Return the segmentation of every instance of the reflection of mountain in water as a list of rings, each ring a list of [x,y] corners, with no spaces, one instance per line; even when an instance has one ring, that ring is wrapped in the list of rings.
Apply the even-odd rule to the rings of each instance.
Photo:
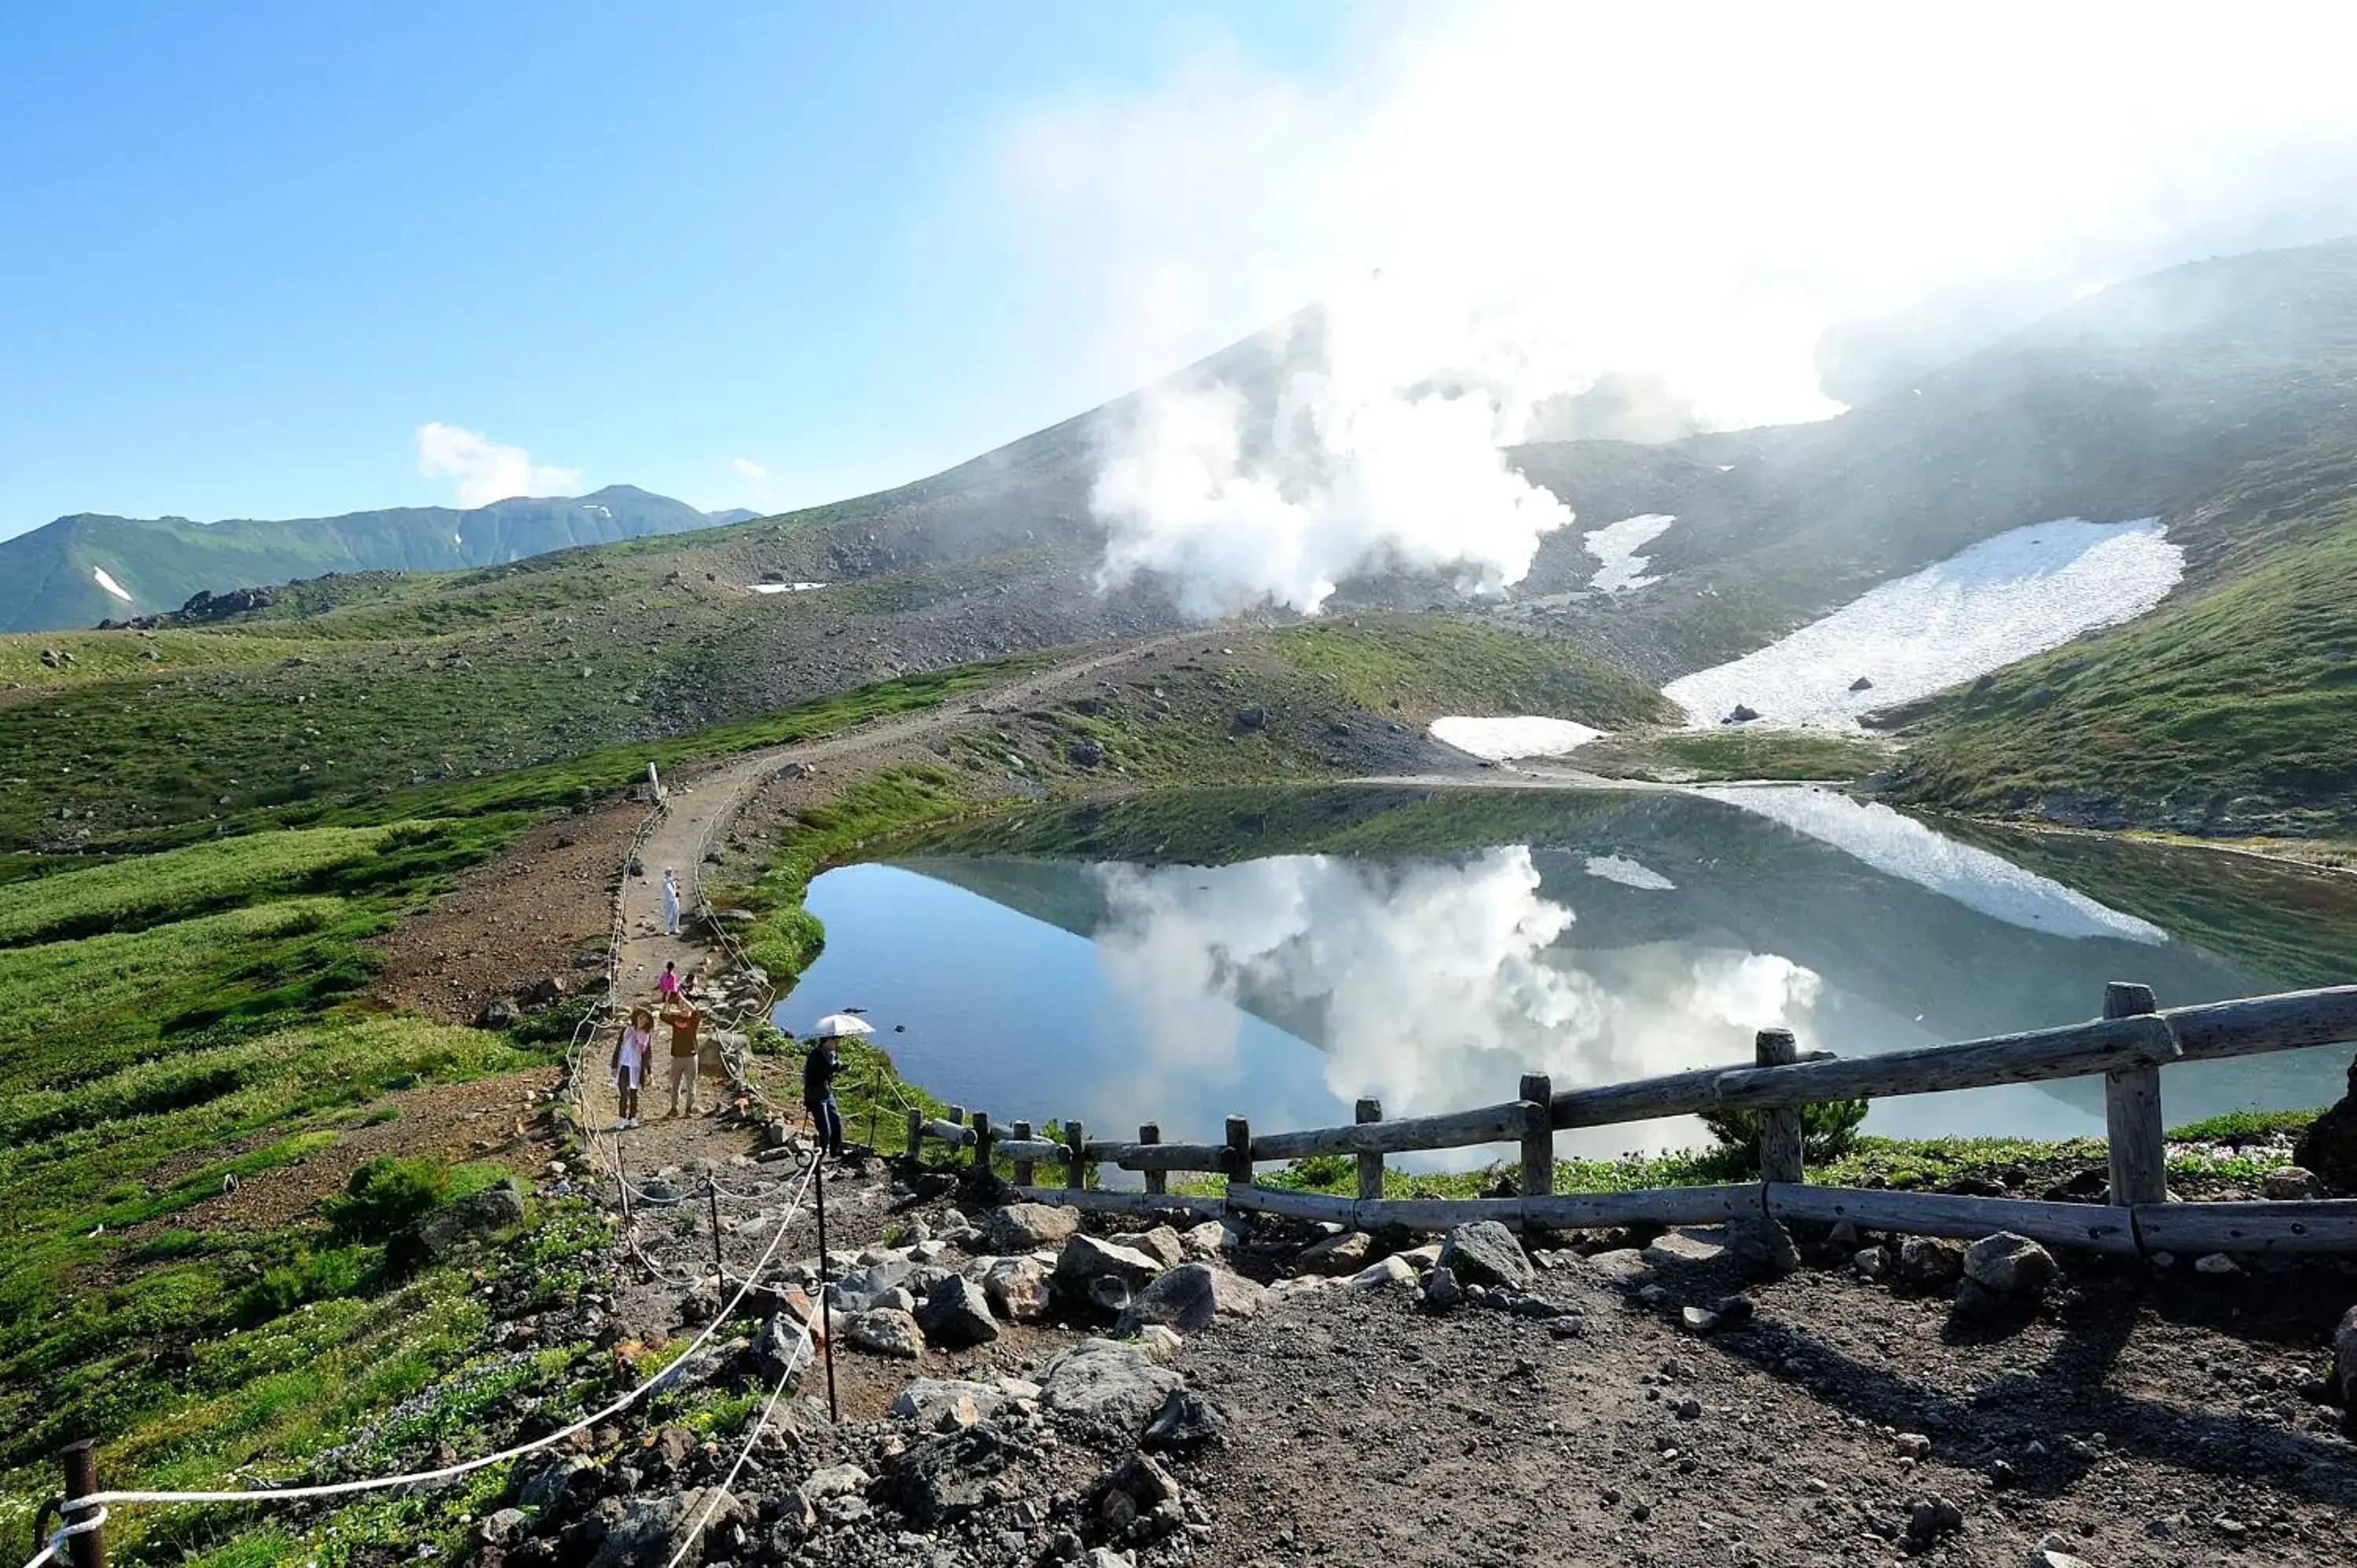
[[[1717,1004],[1695,997],[1690,975],[1664,957],[1771,955],[1814,972],[1835,994],[1866,1006],[1792,1020],[1845,1054],[2050,1026],[2094,1015],[2106,978],[2150,983],[2166,1006],[2317,982],[2318,976],[2231,961],[2196,944],[2104,935],[2063,937],[1992,915],[1772,822],[1695,796],[1651,793],[1563,798],[1560,811],[1527,800],[1518,821],[1541,902],[1571,909],[1577,918],[1544,944],[1544,961],[1641,1008],[1646,999],[1626,993],[1675,975],[1681,999],[1659,998],[1663,1014]],[[1229,872],[1187,870],[1190,851],[1212,863],[1326,849],[1375,899],[1413,864],[1488,869],[1469,844],[1498,842],[1495,803],[1467,813],[1469,837],[1448,844],[1447,800],[1395,797],[1391,810],[1280,805],[1272,811],[1294,829],[1231,843],[1237,812],[1222,808],[1200,838],[1158,818],[1143,858],[1161,864],[1124,882],[1099,862],[994,854],[904,856],[896,863],[1094,940],[1155,914],[1178,940],[1219,945],[1225,929],[1200,919],[1242,894]],[[2168,1077],[2169,1116],[2179,1121],[2251,1102],[2322,1104],[2336,1097],[2346,1051],[2297,1053],[2175,1069]],[[1225,978],[1236,1004],[1325,1050],[1336,1050],[1337,1009],[1327,992],[1335,958],[1299,932]],[[1673,890],[1631,886],[1587,872],[1590,856],[1631,860],[1673,884]],[[2089,1079],[2048,1085],[2049,1091],[2084,1110],[2100,1107],[2101,1084]],[[1122,825],[1103,811],[1090,816],[1087,836],[1126,850]],[[1265,903],[1323,885],[1297,876],[1256,891]],[[1623,1011],[1586,1022],[1606,1036],[1635,1026]],[[2180,885],[2164,927],[2180,929],[2187,894]],[[1535,1005],[1581,1012],[1579,997],[1552,996]],[[2226,918],[2201,924],[2205,938],[2233,927]],[[2035,886],[2019,919],[2039,919]],[[1624,1066],[1641,1070],[1643,1058],[1614,1049]],[[1426,931],[1435,950],[1449,947],[1446,932]]]

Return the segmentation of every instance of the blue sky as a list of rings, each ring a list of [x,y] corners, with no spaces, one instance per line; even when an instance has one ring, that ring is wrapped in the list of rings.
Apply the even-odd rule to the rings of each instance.
[[[453,499],[454,479],[419,472],[416,427],[440,421],[529,450],[533,464],[675,494],[706,507],[811,503],[917,478],[1124,391],[1128,370],[1088,352],[1089,319],[1061,317],[1034,263],[1038,242],[993,195],[1008,135],[1041,105],[1121,97],[1206,54],[1313,80],[1331,58],[1342,13],[1326,5],[1027,3],[1019,5],[137,5],[10,6],[0,19],[0,536],[71,511],[274,517]]]

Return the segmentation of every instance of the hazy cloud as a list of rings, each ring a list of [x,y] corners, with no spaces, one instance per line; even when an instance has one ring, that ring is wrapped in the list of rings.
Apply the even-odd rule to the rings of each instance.
[[[470,509],[515,496],[565,495],[577,490],[582,478],[580,471],[533,463],[527,449],[494,442],[482,433],[434,421],[416,427],[415,445],[419,472],[428,478],[449,477],[457,481],[458,504]]]
[[[1812,419],[1839,408],[1821,389],[1819,350],[1835,327],[1994,293],[2022,312],[2173,261],[2357,230],[2357,96],[2344,90],[2357,10],[2263,5],[2219,27],[2213,12],[2154,5],[1603,9],[1515,4],[1375,12],[1343,72],[1314,81],[1262,70],[1216,48],[1183,63],[1154,89],[1047,104],[1002,135],[992,194],[1006,248],[1030,256],[1038,311],[1081,322],[1093,355],[1143,380],[1319,300],[1329,308],[1318,353],[1266,387],[1169,394],[1108,435],[1096,508],[1113,533],[1108,578],[1149,569],[1183,574],[1200,610],[1264,596],[1308,607],[1337,576],[1384,561],[1463,561],[1473,586],[1515,581],[1540,535],[1569,514],[1520,490],[1484,446],[1566,431],[1566,416],[1627,412],[1645,432]],[[1566,403],[1617,372],[1645,394],[1633,412]]]
[[[739,456],[729,460],[728,467],[737,474],[757,482],[766,482],[769,478],[769,472],[765,467],[749,458]]]

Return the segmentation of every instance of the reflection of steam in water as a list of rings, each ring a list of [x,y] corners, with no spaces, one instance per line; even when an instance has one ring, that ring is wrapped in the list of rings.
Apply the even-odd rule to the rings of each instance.
[[[1555,944],[1575,920],[1572,908],[1539,896],[1540,877],[1527,847],[1493,848],[1455,862],[1395,865],[1315,856],[1281,857],[1219,868],[1094,866],[1110,918],[1094,934],[1099,960],[1114,990],[1135,1008],[1147,1069],[1236,1075],[1238,1007],[1273,1017],[1327,1051],[1326,1083],[1341,1099],[1377,1094],[1394,1116],[1441,1112],[1510,1098],[1521,1071],[1546,1071],[1558,1088],[1609,1082],[1749,1058],[1753,1032],[1763,1026],[1804,1026],[1823,990],[1817,974],[1778,955],[1661,942],[1577,954]],[[1632,1127],[1600,1129],[1582,1144],[1610,1152],[1632,1146]],[[1691,1142],[1672,1134],[1648,1144]]]

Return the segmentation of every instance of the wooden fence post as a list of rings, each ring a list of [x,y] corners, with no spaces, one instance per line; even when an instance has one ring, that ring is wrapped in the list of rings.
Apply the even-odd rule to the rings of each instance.
[[[1357,1155],[1358,1197],[1362,1200],[1379,1199],[1383,1197],[1384,1157],[1381,1153]],[[1361,1098],[1355,1102],[1355,1123],[1365,1124],[1383,1121],[1383,1110],[1380,1099]]]
[[[974,1153],[973,1164],[976,1170],[987,1170],[991,1167],[994,1135],[988,1112],[981,1111],[973,1112],[971,1124],[974,1132]]]
[[[1250,1186],[1253,1179],[1253,1160],[1251,1151],[1251,1134],[1247,1117],[1231,1115],[1225,1121],[1225,1141],[1227,1152],[1227,1174],[1231,1181]]]
[[[920,1163],[923,1115],[920,1109],[911,1106],[906,1112],[906,1156],[912,1163]]]
[[[65,1496],[69,1500],[98,1491],[93,1440],[85,1439],[69,1444],[60,1452]],[[95,1530],[68,1538],[72,1568],[105,1568],[105,1553],[102,1530]],[[61,1516],[62,1524],[79,1523],[79,1514],[69,1512]]]
[[[1075,1120],[1067,1123],[1065,1129],[1068,1149],[1066,1187],[1077,1191],[1085,1186],[1084,1125],[1082,1122]]]
[[[1553,1133],[1551,1122],[1552,1091],[1550,1077],[1543,1074],[1523,1074],[1520,1079],[1519,1098],[1533,1107],[1530,1125],[1521,1141],[1521,1195],[1525,1197],[1552,1195],[1555,1172]]]
[[[1143,1173],[1144,1189],[1149,1194],[1167,1194],[1167,1172],[1150,1168]],[[1138,1128],[1137,1142],[1141,1144],[1158,1144],[1162,1140],[1158,1123],[1145,1123]]]
[[[2107,1072],[2104,1084],[2111,1203],[2116,1206],[2167,1201],[2164,1122],[2158,1067],[2143,1066]],[[2153,991],[2142,984],[2115,982],[2106,984],[2103,1016],[2108,1019],[2147,1015],[2158,1011]]]
[[[1017,1157],[1013,1160],[1013,1184],[1017,1187],[1028,1187],[1033,1184],[1034,1168],[1032,1160],[1028,1157]],[[1013,1138],[1019,1142],[1028,1142],[1034,1137],[1033,1127],[1028,1121],[1018,1120],[1012,1123]]]
[[[1797,1107],[1764,1108],[1758,1112],[1760,1151],[1761,1181],[1798,1183],[1803,1179],[1803,1147],[1801,1110]],[[1784,1029],[1760,1030],[1755,1036],[1755,1060],[1762,1068],[1793,1063],[1800,1054],[1793,1032]]]

